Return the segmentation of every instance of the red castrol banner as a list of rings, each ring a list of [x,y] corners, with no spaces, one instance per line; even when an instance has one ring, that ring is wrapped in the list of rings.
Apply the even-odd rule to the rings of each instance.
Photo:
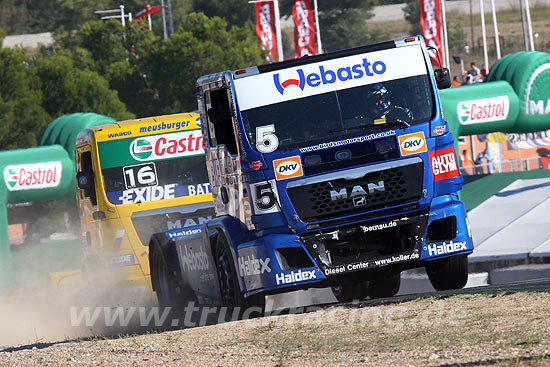
[[[269,53],[269,61],[273,61],[277,60],[277,46],[275,25],[274,6],[272,1],[256,2],[255,4],[256,20],[256,32],[259,39],[260,47]]]
[[[439,52],[439,56],[443,61],[442,34],[442,27],[440,9],[440,4],[439,0],[420,0],[420,21],[422,29],[422,33],[428,47],[429,46],[435,47]],[[438,67],[441,67],[435,51],[433,50],[428,50],[429,52],[432,64]]]
[[[292,10],[292,15],[294,20],[295,28],[294,34],[295,34],[294,44],[296,59],[305,55],[315,55],[315,39],[314,14],[310,4],[309,0],[295,0]]]

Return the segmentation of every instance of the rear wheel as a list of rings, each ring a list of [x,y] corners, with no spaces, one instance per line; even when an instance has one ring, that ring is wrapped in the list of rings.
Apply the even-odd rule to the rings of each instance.
[[[246,298],[241,293],[237,274],[227,240],[222,235],[217,239],[216,250],[216,264],[222,300],[225,305],[231,308],[239,308],[238,314],[240,318],[249,318],[260,317],[264,315],[265,307],[265,296],[261,294],[250,296]]]
[[[350,302],[354,300],[361,300],[367,297],[368,293],[368,282],[366,281],[364,282],[352,283],[344,284],[336,286],[331,287],[334,295],[338,301],[342,303],[346,303]]]
[[[391,297],[395,295],[399,291],[400,287],[401,273],[400,272],[393,274],[382,274],[376,277],[369,282],[368,292],[368,296],[372,299]]]
[[[468,261],[466,256],[462,255],[457,255],[427,262],[426,267],[426,271],[433,287],[438,291],[463,288],[466,284],[468,279]]]
[[[153,246],[150,251],[151,278],[155,292],[156,292],[158,301],[161,307],[179,307],[183,302],[181,292],[181,287],[179,286],[175,272],[169,268],[167,261],[159,246]]]

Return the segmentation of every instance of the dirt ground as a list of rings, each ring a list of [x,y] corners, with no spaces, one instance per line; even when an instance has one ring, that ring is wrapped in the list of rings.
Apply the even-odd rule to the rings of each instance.
[[[113,338],[97,337],[6,348],[0,352],[0,365],[21,366],[125,366],[129,365],[142,366],[336,366],[372,365],[382,366],[550,366],[550,293],[525,293],[495,295],[464,295],[441,299],[435,297],[393,304],[333,306],[312,312],[265,317],[258,319],[224,323],[216,325],[137,335],[126,334]]]

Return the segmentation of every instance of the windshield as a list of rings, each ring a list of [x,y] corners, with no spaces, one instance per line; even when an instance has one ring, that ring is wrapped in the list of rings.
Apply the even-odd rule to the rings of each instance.
[[[108,201],[115,205],[140,203],[210,193],[210,189],[204,152],[200,143],[200,148],[189,153],[189,147],[195,148],[194,138],[196,134],[200,134],[200,130],[193,131],[158,135],[136,138],[121,139],[97,143],[105,191]],[[177,146],[180,150],[187,143],[187,150],[178,154]]]
[[[434,116],[434,98],[428,77],[426,74],[335,91],[249,109],[241,112],[247,136],[252,146],[256,146],[256,129],[272,125],[271,131],[278,137],[278,150],[285,150],[317,144],[323,142],[368,134],[387,129],[394,129],[428,121]]]

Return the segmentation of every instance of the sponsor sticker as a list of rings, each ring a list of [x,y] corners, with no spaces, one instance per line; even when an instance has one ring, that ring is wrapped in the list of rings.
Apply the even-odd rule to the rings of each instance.
[[[438,126],[437,126],[433,129],[433,133],[437,135],[441,135],[444,134],[445,130],[445,126],[441,125]]]
[[[257,258],[253,255],[254,256],[240,256],[238,259],[239,273],[241,277],[247,276],[258,275],[266,273],[271,273],[271,268],[269,267],[270,259],[269,257],[265,258]]]
[[[193,196],[211,193],[211,188],[209,183],[198,184],[194,185],[180,185],[177,183],[172,183],[170,184],[160,185],[154,186],[138,187],[120,191],[106,192],[109,202],[116,205],[121,204],[130,204],[147,202],[174,198],[186,196]]]
[[[50,162],[46,162],[29,164],[9,165],[4,168],[4,180],[9,191],[15,191],[47,188],[56,187],[60,184],[62,173],[62,165],[60,161],[54,161]]]
[[[195,234],[199,234],[201,233],[201,229],[200,225],[195,227],[188,228],[183,228],[171,231],[165,232],[166,237],[171,240],[179,239],[180,238],[184,238]]]
[[[325,268],[324,272],[326,276],[342,274],[343,273],[357,271],[367,269],[370,267],[369,263],[365,261],[361,262],[344,265],[334,268]]]
[[[457,177],[459,174],[454,148],[452,146],[447,148],[439,150],[429,152],[430,159],[433,177],[434,181],[438,181],[455,177]]]
[[[317,279],[315,272],[315,270],[310,271],[308,270],[305,271],[299,270],[295,271],[291,271],[290,273],[282,273],[276,274],[276,281],[277,285],[281,285],[294,283],[304,281],[310,280]]]
[[[109,260],[109,265],[113,267],[120,266],[127,266],[134,265],[135,263],[135,258],[133,254],[122,254],[124,255],[119,255],[110,257]]]
[[[463,125],[473,124],[489,122],[505,120],[508,116],[509,110],[509,104],[510,106],[508,95],[488,98],[464,101],[459,102],[457,106],[457,113],[459,117],[459,121]]]
[[[192,130],[166,134],[141,137],[133,140],[130,146],[130,153],[132,157],[138,161],[150,161],[202,154],[204,154],[202,139],[202,135],[200,130]]]
[[[291,157],[274,160],[273,163],[276,179],[276,180],[280,180],[298,177],[303,176],[303,171],[300,156]]]
[[[404,156],[420,153],[426,152],[427,148],[425,139],[424,134],[422,131],[414,133],[398,136],[401,155]]]
[[[453,242],[452,240],[448,243],[444,242],[439,244],[424,245],[423,250],[428,252],[428,256],[434,256],[443,255],[456,252],[469,250],[467,249],[466,241],[460,242]]]

